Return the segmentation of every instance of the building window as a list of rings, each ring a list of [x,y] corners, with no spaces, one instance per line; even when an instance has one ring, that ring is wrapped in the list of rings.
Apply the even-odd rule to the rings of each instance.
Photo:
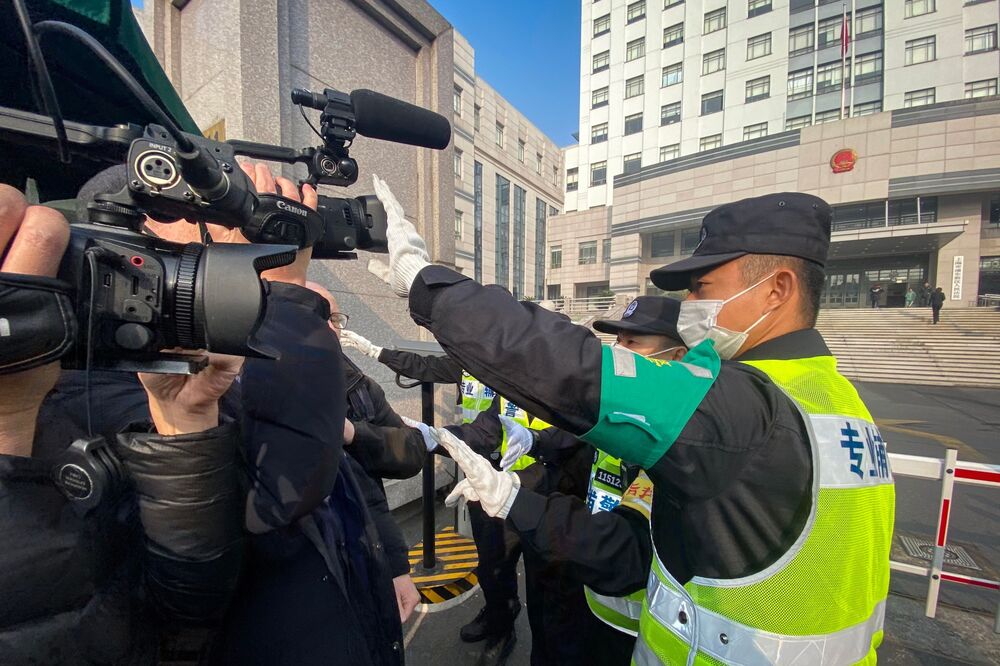
[[[504,125],[498,122],[496,125],[495,141],[497,146],[504,149]]]
[[[546,300],[557,300],[562,298],[561,291],[561,284],[554,285],[546,285]]]
[[[720,49],[708,53],[703,56],[703,75],[705,75],[720,71],[725,69],[725,49]]]
[[[607,86],[597,89],[592,92],[592,108],[597,108],[608,105],[609,93],[609,87]]]
[[[684,3],[684,0],[664,0],[664,10]]]
[[[626,13],[627,23],[631,23],[644,19],[646,14],[646,5],[645,0],[639,0],[639,1],[631,3],[627,6],[627,15]]]
[[[596,37],[610,32],[611,22],[611,18],[610,13],[597,18],[593,22],[593,36]]]
[[[843,17],[838,15],[819,22],[818,27],[818,47],[823,48],[835,44],[839,44],[842,38],[842,29]]]
[[[650,237],[650,258],[670,257],[674,255],[675,235],[672,231],[653,232]]]
[[[661,106],[661,120],[660,125],[663,126],[675,123],[681,121],[681,106],[680,102],[677,102]]]
[[[475,104],[474,109],[474,129],[477,133],[480,129],[481,107]]]
[[[543,156],[539,153],[536,153],[535,158],[535,169],[537,174],[541,175],[542,171]]]
[[[785,131],[803,128],[811,125],[812,123],[811,115],[806,115],[786,119],[785,127]]]
[[[769,98],[770,92],[770,75],[746,81],[746,92],[745,101],[748,103]]]
[[[824,124],[822,123],[837,121],[841,119],[841,113],[839,109],[826,110],[828,111],[818,112],[815,115],[815,123],[818,124]]]
[[[934,104],[936,100],[936,92],[935,88],[929,88],[906,92],[904,98],[903,107],[907,108],[920,106]]]
[[[495,283],[503,287],[507,287],[509,283],[509,256],[510,240],[509,236],[510,218],[510,181],[500,175],[496,174],[495,262]]]
[[[644,89],[644,77],[641,75],[626,80],[625,91],[625,98],[627,99],[643,95]]]
[[[680,147],[678,143],[659,148],[659,162],[663,162],[678,158],[680,155]]]
[[[602,239],[602,263],[610,263],[611,259],[611,251],[612,241],[609,237],[608,239]]]
[[[770,32],[747,39],[747,55],[745,59],[750,60],[771,55],[772,51],[772,37]]]
[[[703,34],[707,34],[713,32],[726,28],[726,8],[725,7],[709,12],[704,15]]]
[[[586,242],[579,243],[578,250],[578,264],[581,265],[597,264],[597,241],[588,241]]]
[[[813,70],[810,68],[789,73],[788,78],[788,89],[787,94],[789,100],[793,100],[810,97],[813,93]]]
[[[566,174],[566,191],[578,191],[578,170],[577,166],[572,168],[568,168]]]
[[[699,151],[703,151],[718,148],[722,145],[722,134],[715,134],[700,139]]]
[[[691,229],[682,230],[681,235],[681,254],[683,255],[692,254],[694,250],[700,242],[700,228],[695,228]]]
[[[455,115],[460,117],[462,114],[463,103],[462,102],[462,88],[455,86],[454,90],[453,103],[453,110]]]
[[[997,47],[997,25],[994,24],[971,29],[965,31],[965,54],[968,55],[982,52],[995,50]]]
[[[841,86],[843,67],[840,61],[836,61],[824,65],[818,66],[816,70],[815,80],[816,86],[816,94],[820,94],[839,89]],[[847,66],[849,68],[849,62]]]
[[[552,170],[552,182],[554,185],[558,185],[558,178],[559,168],[557,165],[553,165]]]
[[[969,99],[997,95],[998,90],[996,78],[972,82],[965,84],[965,91],[964,98]]]
[[[453,166],[455,179],[463,180],[463,154],[461,150],[455,148],[454,153]]]
[[[524,297],[525,265],[526,197],[526,191],[515,184],[514,189],[513,212],[513,238],[512,257],[513,261],[512,274],[512,293],[515,299],[519,300]]]
[[[936,36],[930,36],[906,41],[905,46],[904,65],[912,65],[936,60]]]
[[[627,62],[636,60],[643,57],[645,54],[645,47],[644,38],[638,38],[640,39],[633,40],[627,43],[625,61]]]
[[[592,126],[591,135],[591,144],[601,143],[607,141],[608,137],[608,122],[599,123]]]
[[[663,35],[663,47],[665,48],[682,43],[684,39],[684,23],[679,23],[664,29]]]
[[[463,235],[464,222],[463,220],[464,216],[462,211],[455,209],[455,228],[454,230],[456,239],[461,239]]]
[[[562,262],[562,250],[561,246],[551,246],[550,249],[550,269],[556,269],[561,268]]]
[[[745,126],[743,132],[743,140],[745,141],[763,137],[766,137],[768,133],[768,122],[763,122],[753,125]]]
[[[701,102],[701,115],[707,115],[722,111],[724,98],[723,91],[719,90],[702,95]]]
[[[856,58],[854,66],[854,84],[857,85],[866,82],[880,79],[882,75],[883,65],[882,52],[878,51],[860,56]]]
[[[595,73],[609,69],[610,57],[609,50],[593,55],[593,62],[592,73]]]
[[[625,117],[624,128],[624,135],[629,135],[641,132],[643,128],[643,115],[640,111],[640,113],[629,115]]]
[[[771,11],[772,7],[772,0],[749,0],[748,5],[748,19]]]
[[[474,234],[473,238],[474,264],[474,277],[476,281],[482,282],[483,250],[483,167],[479,161],[474,161]]]
[[[641,153],[632,153],[634,154],[625,155],[623,162],[623,174],[629,174],[638,172],[641,168]]]
[[[607,174],[606,161],[602,161],[591,164],[591,185],[593,186],[605,184]]]
[[[855,11],[853,29],[854,33],[850,36],[852,40],[862,38],[882,31],[883,23],[883,15],[881,7],[872,7],[867,9]]]
[[[909,18],[934,12],[936,8],[936,0],[904,0],[904,17]]]
[[[525,141],[519,139],[517,147],[517,158],[519,162],[523,163],[525,158]]]
[[[547,203],[543,200],[536,197],[535,247],[535,255],[534,259],[535,267],[535,296],[536,300],[542,300],[544,296],[545,266],[546,224]]]
[[[876,101],[855,105],[853,111],[853,116],[855,117],[876,114],[882,111],[882,100],[876,100]]]
[[[789,56],[795,56],[810,52],[814,49],[814,39],[815,35],[813,26],[811,24],[789,30]]]
[[[661,86],[665,87],[678,84],[683,81],[683,67],[682,63],[678,63],[663,68]]]

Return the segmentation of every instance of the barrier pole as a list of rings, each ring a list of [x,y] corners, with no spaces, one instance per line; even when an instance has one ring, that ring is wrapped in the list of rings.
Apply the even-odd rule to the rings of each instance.
[[[436,564],[435,541],[435,455],[428,455],[425,460],[422,479],[423,557],[423,569],[433,569]],[[430,426],[434,426],[434,384],[429,382],[422,382],[421,387],[422,421]]]
[[[947,449],[944,461],[940,504],[934,551],[931,565],[925,611],[925,616],[933,619],[936,615],[936,608],[938,600],[944,557],[946,549],[948,530],[957,462],[957,449]]]

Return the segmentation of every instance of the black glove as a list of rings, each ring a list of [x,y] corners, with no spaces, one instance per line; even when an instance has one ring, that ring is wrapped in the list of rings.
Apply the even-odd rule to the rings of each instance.
[[[9,273],[0,273],[0,374],[9,374],[28,370],[57,360],[70,351],[76,338],[77,326],[72,302],[69,297],[71,287],[63,281],[47,277]]]

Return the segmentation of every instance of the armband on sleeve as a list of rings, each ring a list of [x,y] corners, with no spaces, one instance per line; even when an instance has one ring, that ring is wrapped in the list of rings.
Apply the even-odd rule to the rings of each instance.
[[[47,277],[7,273],[0,273],[0,375],[25,371],[57,360],[67,354],[72,347],[77,335],[77,327],[73,304],[69,296],[72,290],[66,282]]]

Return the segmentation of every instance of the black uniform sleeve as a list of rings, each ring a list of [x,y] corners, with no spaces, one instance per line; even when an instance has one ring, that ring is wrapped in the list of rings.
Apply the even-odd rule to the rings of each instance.
[[[557,562],[566,568],[567,575],[603,594],[617,596],[629,594],[645,586],[652,558],[652,546],[649,523],[640,513],[626,507],[620,507],[612,511],[592,514],[584,502],[576,498],[556,493],[545,496],[521,488],[510,510],[508,521],[521,536],[522,544],[547,562]]]
[[[407,426],[389,404],[381,387],[367,376],[360,380],[365,382],[376,412],[371,421],[352,421],[355,428],[354,440],[347,450],[361,465],[368,474],[380,478],[405,479],[416,475],[421,471],[427,455],[427,450],[420,432]]]
[[[305,288],[283,283],[271,283],[266,317],[256,337],[282,354],[278,360],[247,358],[242,377],[243,425],[247,462],[250,470],[251,486],[247,502],[246,525],[251,532],[260,533],[289,525],[319,505],[332,491],[342,456],[344,419],[346,410],[341,353],[338,340],[326,323],[330,307],[321,296]]]
[[[449,355],[472,375],[529,412],[556,426],[575,434],[583,434],[592,428],[599,416],[602,353],[600,341],[586,328],[574,324],[563,316],[543,309],[532,303],[516,301],[504,288],[484,286],[448,268],[432,265],[421,270],[411,288],[409,299],[411,315],[416,323],[429,329]]]
[[[489,408],[479,413],[472,422],[464,424],[446,426],[445,428],[468,445],[476,453],[488,459],[494,459],[493,455],[501,444],[503,435],[503,429],[499,418],[500,402],[499,398],[494,398]],[[447,456],[447,451],[442,447],[438,447],[435,452]]]
[[[238,460],[240,442],[238,425],[230,423],[202,433],[168,436],[151,433],[128,432],[118,435],[116,449],[135,486],[142,526],[146,536],[144,566],[145,589],[157,611],[167,618],[195,622],[221,617],[236,587],[243,548],[243,525],[244,495],[241,488]]]
[[[378,358],[379,361],[402,376],[420,381],[447,384],[456,384],[462,381],[462,367],[448,356],[422,355],[413,352],[383,349]]]
[[[542,430],[534,431],[535,443],[530,454],[540,462],[561,465],[570,459],[576,456],[580,449],[589,446],[570,433],[556,428],[547,428]]]

